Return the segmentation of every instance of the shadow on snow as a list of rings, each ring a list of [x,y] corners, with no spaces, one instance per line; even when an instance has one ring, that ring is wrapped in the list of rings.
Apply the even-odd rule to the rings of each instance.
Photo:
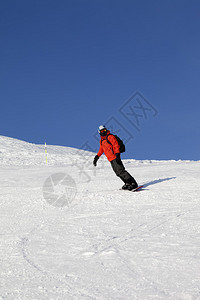
[[[177,178],[175,177],[170,177],[166,178],[154,180],[150,182],[145,183],[143,184],[143,188],[145,188],[151,185],[152,185],[166,181],[167,181]]]

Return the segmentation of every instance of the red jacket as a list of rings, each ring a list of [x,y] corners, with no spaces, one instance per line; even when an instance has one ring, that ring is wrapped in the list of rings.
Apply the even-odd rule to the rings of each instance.
[[[119,145],[116,138],[111,134],[110,135],[110,131],[108,131],[107,134],[107,136],[101,136],[100,144],[100,148],[98,153],[97,154],[99,157],[104,153],[109,161],[116,159],[116,153],[120,153],[119,146]],[[107,141],[108,138],[108,140],[111,144],[110,145]]]

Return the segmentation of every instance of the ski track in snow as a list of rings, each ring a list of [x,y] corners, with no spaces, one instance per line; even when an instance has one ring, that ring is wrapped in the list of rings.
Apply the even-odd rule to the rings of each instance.
[[[114,175],[108,162],[104,159],[99,160],[98,168],[94,169],[92,163],[94,154],[75,149],[48,145],[48,165],[45,165],[44,147],[5,137],[0,137],[0,161],[1,165],[0,184],[0,207],[1,227],[0,238],[1,242],[0,255],[1,264],[0,277],[0,299],[59,299],[142,300],[166,299],[171,300],[193,300],[200,299],[200,220],[199,202],[200,198],[199,180],[200,163],[189,161],[147,161],[125,160],[125,166],[144,187],[140,192],[120,191],[121,181]],[[75,180],[77,187],[76,197],[69,206],[59,208],[49,205],[43,197],[43,184],[49,176],[59,172],[69,174]]]

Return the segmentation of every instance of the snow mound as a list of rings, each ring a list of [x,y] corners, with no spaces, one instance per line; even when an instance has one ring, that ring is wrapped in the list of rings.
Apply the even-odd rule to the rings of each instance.
[[[30,165],[34,166],[41,165],[46,165],[45,149],[45,145],[38,145],[12,138],[3,136],[0,136],[0,165],[5,166],[11,166]],[[92,154],[90,152],[69,147],[47,145],[47,149],[48,165],[65,165],[70,163],[72,159],[77,159],[84,156],[88,157]]]

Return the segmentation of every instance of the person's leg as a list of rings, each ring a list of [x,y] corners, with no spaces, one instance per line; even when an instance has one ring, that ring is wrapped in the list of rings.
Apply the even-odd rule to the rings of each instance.
[[[115,159],[116,160],[111,161],[111,165],[113,169],[113,170],[118,177],[120,177],[123,182],[128,185],[132,185],[132,188],[136,188],[138,186],[137,183],[133,177],[126,171],[124,166],[121,160],[120,161]]]

